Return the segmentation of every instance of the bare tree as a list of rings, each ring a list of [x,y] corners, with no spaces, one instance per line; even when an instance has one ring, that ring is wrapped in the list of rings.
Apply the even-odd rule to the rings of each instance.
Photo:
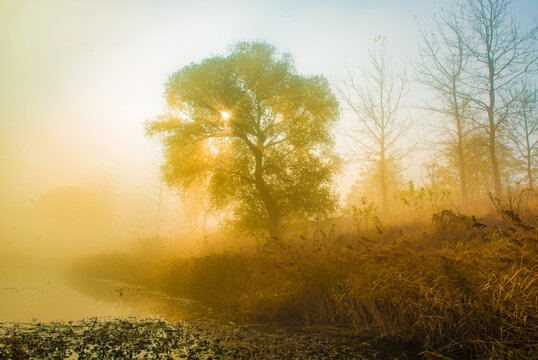
[[[521,95],[515,102],[514,109],[509,126],[509,136],[517,149],[519,156],[523,159],[525,163],[528,181],[528,186],[531,190],[534,185],[534,179],[533,175],[534,167],[534,157],[538,140],[538,115],[536,107],[537,90],[535,85],[524,90]]]
[[[370,67],[359,70],[357,75],[354,68],[348,68],[346,79],[342,82],[339,91],[343,100],[353,112],[357,121],[358,125],[351,135],[352,139],[359,147],[359,155],[365,159],[371,161],[376,165],[379,176],[379,182],[382,199],[382,211],[386,210],[388,201],[387,188],[388,167],[392,161],[397,160],[401,155],[397,147],[396,143],[409,128],[408,123],[397,116],[406,86],[404,76],[398,76],[393,73],[391,61],[387,56],[385,50],[385,38],[377,37],[369,52]]]
[[[422,43],[419,47],[420,59],[415,65],[415,81],[425,85],[434,91],[439,95],[440,105],[427,105],[427,109],[446,115],[451,119],[450,125],[442,127],[444,132],[454,139],[456,151],[456,157],[462,201],[466,202],[468,197],[464,142],[464,138],[466,134],[465,124],[468,120],[469,111],[468,100],[462,96],[463,85],[462,79],[468,58],[465,53],[462,38],[463,29],[460,21],[454,13],[449,13],[436,19],[437,33],[422,32]]]
[[[477,107],[487,114],[487,118],[483,122],[479,116],[476,121],[487,133],[489,141],[488,146],[493,175],[494,188],[497,196],[502,195],[502,190],[498,160],[496,152],[497,134],[508,119],[508,115],[511,105],[518,95],[513,92],[513,87],[523,77],[536,68],[535,36],[538,28],[535,26],[525,33],[521,34],[517,23],[513,18],[510,11],[510,2],[506,0],[469,0],[464,4],[459,4],[459,15],[467,26],[465,33],[461,40],[472,61],[466,73],[467,99]]]

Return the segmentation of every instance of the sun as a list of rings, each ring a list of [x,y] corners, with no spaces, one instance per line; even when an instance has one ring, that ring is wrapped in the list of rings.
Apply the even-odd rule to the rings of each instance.
[[[227,111],[221,111],[221,115],[224,120],[228,120],[231,116],[231,114]]]

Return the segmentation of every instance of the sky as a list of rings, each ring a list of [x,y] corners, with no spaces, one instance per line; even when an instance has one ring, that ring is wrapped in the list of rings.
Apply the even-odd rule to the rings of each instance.
[[[144,123],[158,115],[164,106],[163,96],[164,84],[170,74],[184,66],[213,55],[225,54],[236,41],[264,40],[291,54],[300,73],[325,75],[333,83],[344,75],[346,63],[364,63],[371,38],[382,35],[388,38],[387,49],[399,67],[416,55],[420,26],[428,26],[435,12],[450,6],[451,1],[394,0],[312,1],[244,1],[38,0],[0,0],[0,170],[2,174],[0,188],[4,199],[27,201],[58,186],[80,184],[105,177],[122,186],[143,186],[157,176],[161,157],[160,145],[144,135]],[[513,5],[514,16],[526,25],[538,14],[538,0],[514,0]],[[351,167],[340,179],[341,192],[345,193],[355,178],[356,168]],[[416,169],[420,167],[420,161],[416,159],[407,165]]]

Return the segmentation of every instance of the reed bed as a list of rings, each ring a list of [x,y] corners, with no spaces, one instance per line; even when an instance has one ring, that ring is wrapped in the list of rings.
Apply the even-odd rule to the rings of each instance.
[[[491,359],[538,359],[538,231],[511,209],[498,207],[499,214],[504,218],[503,226],[483,224],[476,219],[450,211],[438,213],[433,222],[419,232],[369,238],[358,232],[343,236],[301,237],[266,244],[257,251],[242,251],[215,253],[190,258],[162,260],[150,266],[133,267],[132,273],[144,273],[134,277],[152,286],[211,303],[225,305],[237,312],[242,318],[294,323],[306,326],[332,326],[348,330],[371,342],[386,341],[420,348],[422,357],[429,359],[464,358]],[[86,260],[86,272],[93,261]]]

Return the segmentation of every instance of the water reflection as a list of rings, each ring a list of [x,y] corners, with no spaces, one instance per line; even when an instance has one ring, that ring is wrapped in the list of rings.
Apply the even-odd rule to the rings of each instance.
[[[193,320],[207,322],[228,322],[231,320],[230,316],[223,311],[205,306],[196,301],[174,296],[142,286],[130,284],[118,281],[101,279],[94,279],[82,280],[78,279],[69,281],[70,286],[77,291],[88,296],[96,301],[104,301],[108,303],[114,303],[122,308],[129,309],[133,312],[142,311],[152,317],[161,318],[169,320]]]
[[[42,322],[55,321],[74,321],[90,317],[107,317],[120,318],[131,317],[146,318],[150,317],[171,320],[192,320],[208,322],[228,322],[233,319],[222,311],[204,306],[194,301],[169,295],[143,287],[111,280],[97,279],[74,279],[66,276],[61,269],[46,266],[30,267],[21,264],[16,266],[0,267],[0,322],[9,322],[13,321],[24,322],[38,321]]]
[[[74,289],[67,284],[59,270],[45,267],[29,267],[21,266],[1,267],[0,280],[0,321],[17,321],[21,322],[40,321],[73,321],[88,317],[108,317],[150,316],[150,314],[140,309],[125,307],[118,303],[101,300],[95,297],[91,297]]]

